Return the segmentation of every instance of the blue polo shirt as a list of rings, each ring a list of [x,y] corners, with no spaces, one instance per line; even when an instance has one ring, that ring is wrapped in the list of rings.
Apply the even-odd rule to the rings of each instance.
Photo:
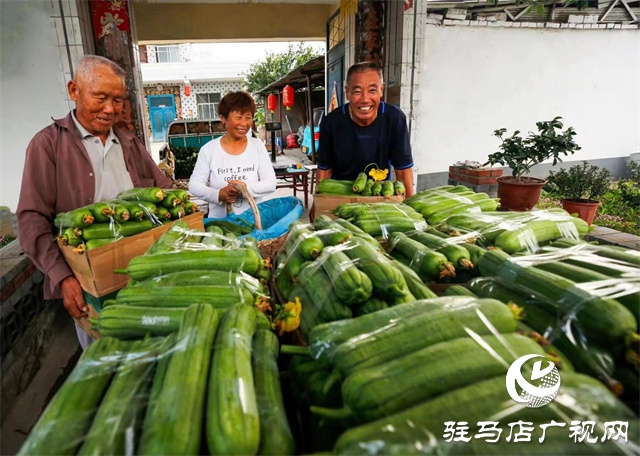
[[[366,127],[359,126],[350,118],[347,103],[329,113],[323,120],[320,126],[319,148],[317,152],[317,164],[319,169],[332,169],[332,179],[354,180],[370,163],[375,163],[382,169],[393,167],[399,170],[411,168],[413,163],[406,118],[403,112],[395,106],[381,102],[378,108],[378,114],[376,120],[370,125]],[[372,168],[368,167],[367,172]]]

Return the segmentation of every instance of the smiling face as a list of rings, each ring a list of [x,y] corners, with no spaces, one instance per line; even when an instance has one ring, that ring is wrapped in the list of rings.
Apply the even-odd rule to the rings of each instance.
[[[227,133],[232,139],[239,140],[246,136],[253,124],[253,113],[250,111],[241,112],[236,110],[232,110],[227,117],[220,116],[225,125]]]
[[[98,65],[87,74],[78,74],[76,78],[68,83],[68,92],[71,100],[76,102],[76,117],[79,123],[91,133],[105,141],[111,128],[118,118],[123,108],[124,100],[126,92],[123,78],[114,73],[107,65]]]
[[[361,72],[353,73],[348,80],[345,89],[351,113],[352,118],[356,124],[363,126],[368,126],[376,119],[378,107],[383,94],[384,85],[377,71],[373,70],[367,70]]]

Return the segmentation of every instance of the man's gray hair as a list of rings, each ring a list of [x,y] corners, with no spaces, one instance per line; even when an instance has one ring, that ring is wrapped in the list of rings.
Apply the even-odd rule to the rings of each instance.
[[[346,84],[348,87],[350,79],[352,75],[357,73],[361,73],[372,70],[377,72],[380,79],[383,84],[384,84],[383,74],[382,70],[378,64],[370,61],[360,62],[352,65],[348,70],[346,77]]]
[[[93,72],[98,66],[106,66],[110,68],[112,72],[123,80],[123,84],[126,84],[127,73],[116,63],[104,57],[95,55],[85,55],[79,62],[75,74],[75,79],[81,79],[90,80]]]

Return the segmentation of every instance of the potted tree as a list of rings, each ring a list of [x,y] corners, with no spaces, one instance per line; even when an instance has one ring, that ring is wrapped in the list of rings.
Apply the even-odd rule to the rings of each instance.
[[[538,133],[530,132],[526,138],[520,136],[520,132],[516,130],[511,137],[503,137],[506,132],[505,128],[494,131],[494,135],[502,141],[499,151],[488,156],[488,160],[485,165],[496,165],[509,166],[512,170],[512,176],[504,176],[497,178],[498,184],[498,195],[502,209],[517,211],[529,211],[538,203],[542,187],[546,184],[545,180],[527,176],[533,166],[553,158],[553,166],[562,161],[561,156],[572,154],[581,148],[572,140],[576,133],[571,126],[562,132],[563,125],[559,116],[549,121],[536,122]]]
[[[608,190],[610,183],[610,174],[609,170],[590,164],[585,160],[582,165],[576,165],[569,168],[568,170],[562,169],[556,172],[551,171],[547,179],[552,193],[556,193],[564,198],[562,201],[562,205],[565,210],[572,214],[578,214],[578,217],[585,220],[590,226],[601,203],[597,200]]]

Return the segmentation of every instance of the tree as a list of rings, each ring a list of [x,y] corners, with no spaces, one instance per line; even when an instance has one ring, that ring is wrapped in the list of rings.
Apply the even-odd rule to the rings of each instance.
[[[244,78],[244,83],[250,93],[254,93],[285,76],[291,71],[307,62],[317,55],[311,46],[305,46],[301,43],[298,43],[297,47],[290,43],[287,51],[280,53],[268,53],[265,59],[256,63],[252,64],[247,72],[243,74]]]

